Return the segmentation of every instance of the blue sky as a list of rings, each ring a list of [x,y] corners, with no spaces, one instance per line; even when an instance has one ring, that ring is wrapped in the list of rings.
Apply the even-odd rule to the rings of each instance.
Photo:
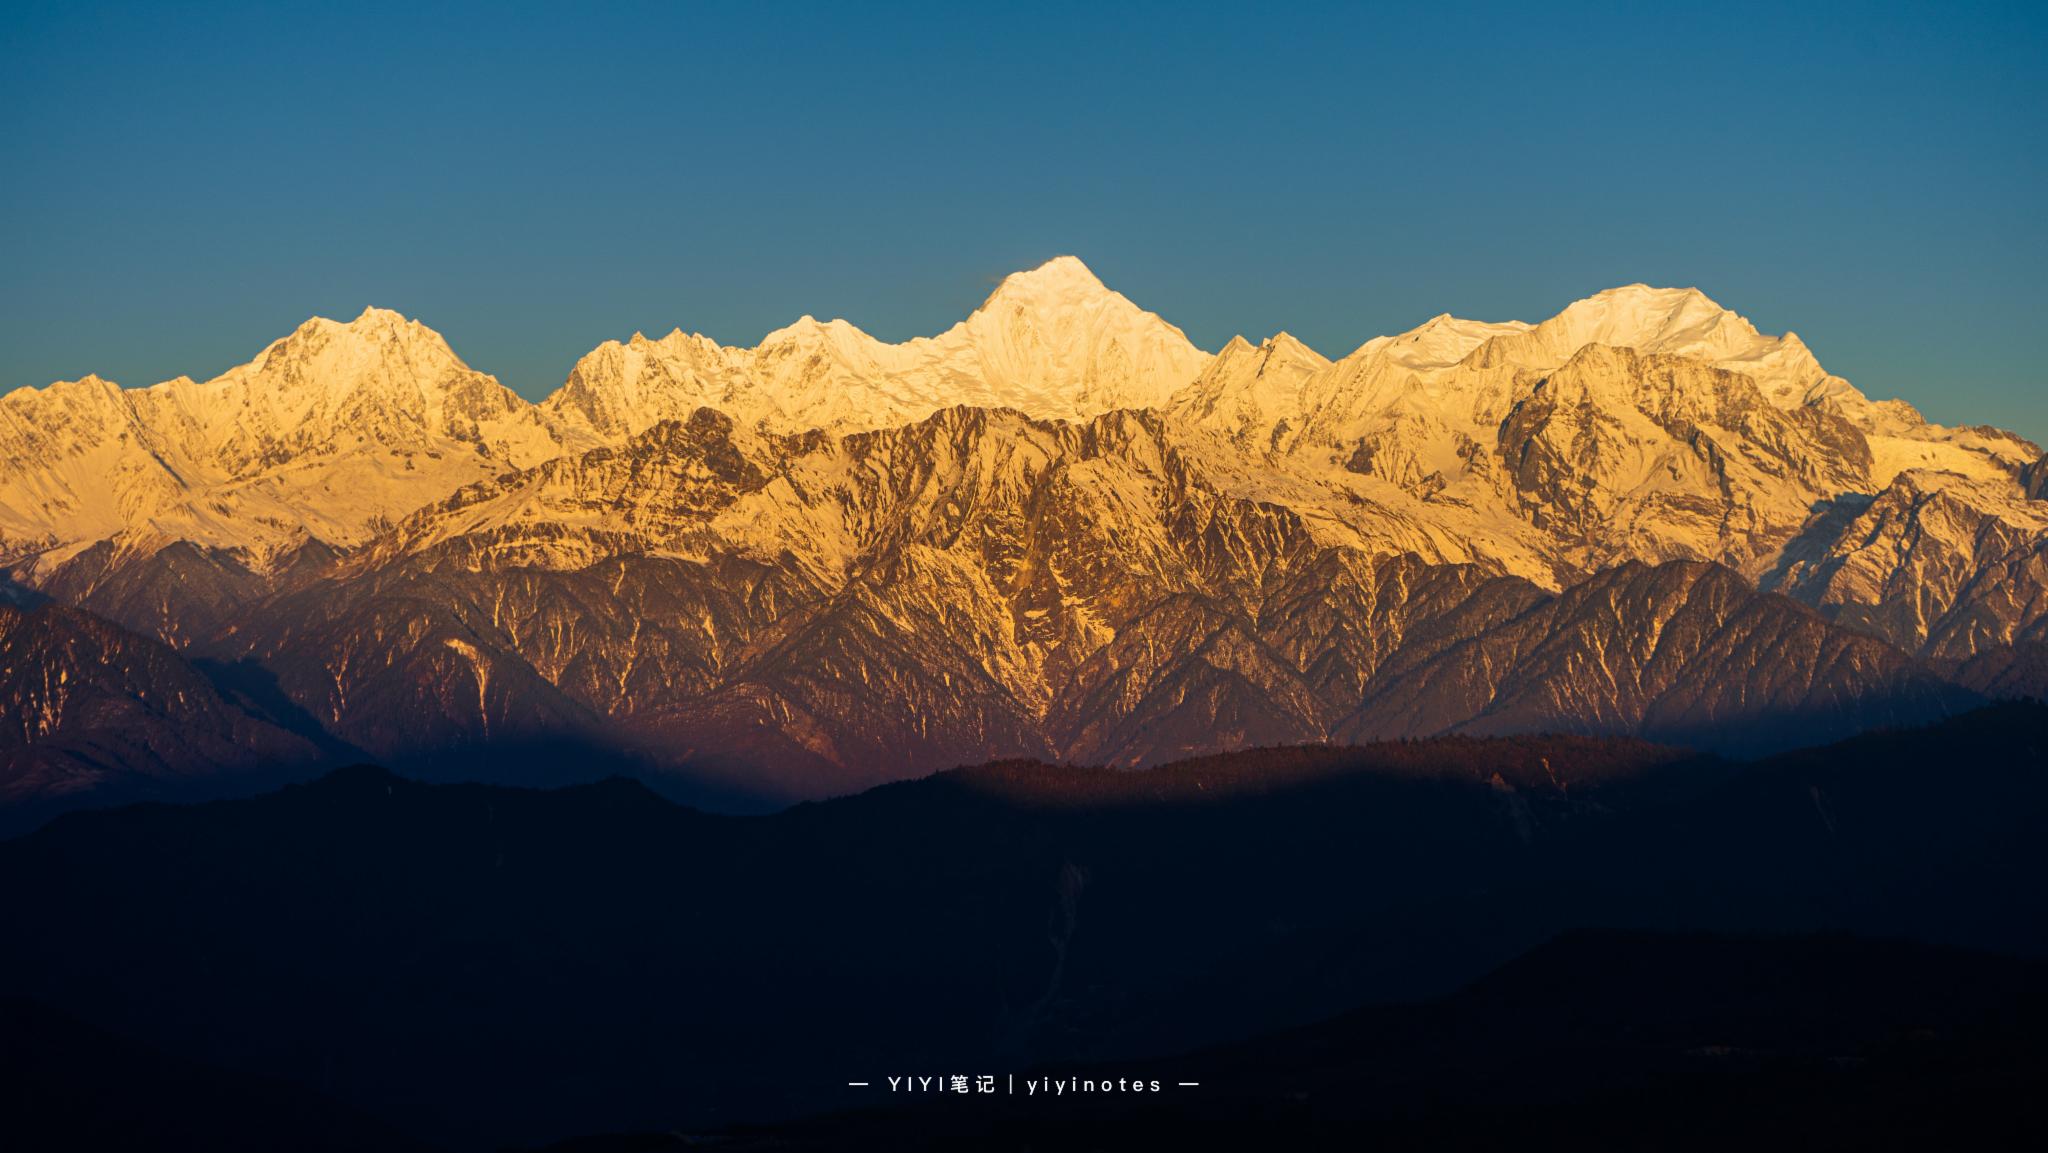
[[[1903,395],[1943,422],[1994,422],[2048,440],[2048,155],[2048,5],[1654,6],[756,5],[181,7],[8,4],[0,43],[0,388],[98,372],[130,384],[217,373],[314,314],[350,317],[372,302],[424,319],[473,364],[538,397],[600,339],[681,327],[745,344],[802,313],[844,317],[890,340],[937,331],[967,313],[1002,274],[1068,251],[1206,347],[1285,328],[1332,356],[1438,313],[1536,320],[1597,289],[1633,281],[1696,285],[1769,331],[1798,330],[1827,365],[1876,395]]]

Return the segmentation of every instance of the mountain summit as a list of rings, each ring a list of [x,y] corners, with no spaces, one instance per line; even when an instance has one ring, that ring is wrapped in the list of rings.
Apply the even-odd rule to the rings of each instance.
[[[95,378],[42,390],[21,389],[0,398],[0,441],[10,454],[0,469],[0,551],[19,551],[35,542],[59,549],[110,537],[143,549],[178,540],[237,552],[254,563],[310,539],[343,546],[358,544],[426,496],[559,455],[566,449],[530,402],[462,362],[438,333],[393,311],[370,308],[349,322],[313,317],[252,359],[202,383],[181,377],[143,389],[121,390]]]
[[[1056,305],[1077,304],[1112,295],[1111,291],[1079,257],[1061,254],[1034,268],[1013,273],[1004,277],[984,303],[982,308],[1026,301],[1045,301]]]
[[[1106,287],[1080,260],[1065,255],[1005,279],[969,317],[937,336],[889,345],[844,320],[819,321],[808,316],[769,334],[753,349],[720,346],[707,338],[676,333],[660,341],[606,342],[576,365],[566,386],[543,406],[565,425],[606,439],[633,435],[664,419],[684,419],[698,407],[717,407],[744,423],[781,431],[854,431],[905,423],[949,406],[1011,407],[1042,418],[1081,419],[1119,408],[1156,407],[1196,376],[1209,359],[1178,329]]]
[[[1161,410],[1187,435],[1217,434],[1302,491],[1379,510],[1363,525],[1352,512],[1329,514],[1361,540],[1431,541],[1429,553],[1495,565],[1548,586],[1564,571],[1628,559],[1708,558],[1760,573],[1818,505],[1844,494],[1876,494],[1907,470],[1950,470],[1998,491],[2039,454],[2017,438],[1933,427],[1900,402],[1874,403],[1823,368],[1796,335],[1769,336],[1696,289],[1623,285],[1576,302],[1541,323],[1471,321],[1440,313],[1406,333],[1372,339],[1333,363],[1284,333],[1257,347],[1234,340],[1219,359],[1196,348],[1179,329],[1108,287],[1077,257],[1061,256],[1004,278],[971,314],[940,334],[891,345],[844,321],[804,317],[745,349],[682,333],[605,342],[578,361],[561,390],[536,406],[464,363],[436,332],[395,312],[370,307],[348,322],[316,318],[219,377],[124,391],[94,377],[0,398],[0,557],[44,571],[98,540],[145,553],[177,540],[228,551],[259,567],[308,541],[349,549],[465,485],[631,438],[709,407],[760,433],[855,432],[897,427],[951,407],[1012,408],[1031,418],[1082,421],[1123,409]],[[1629,349],[1634,360],[1583,356],[1593,347]],[[1594,491],[1568,495],[1560,484],[1576,471]],[[1571,545],[1557,537],[1565,523],[1595,534]]]
[[[128,391],[95,377],[0,396],[0,563],[16,585],[217,663],[274,678],[277,710],[392,760],[507,741],[603,740],[657,761],[802,796],[999,755],[1139,764],[1217,749],[1385,735],[1575,728],[1751,748],[1917,719],[1968,703],[1976,685],[2026,692],[2048,641],[2048,531],[2040,448],[1994,428],[1941,428],[1828,374],[1796,335],[1770,336],[1698,291],[1632,285],[1595,294],[1536,324],[1435,316],[1332,361],[1285,333],[1207,353],[1066,256],[1004,280],[966,317],[937,335],[888,344],[843,319],[802,318],[743,349],[680,331],[601,344],[539,405],[518,398],[417,322],[374,308],[346,323],[316,318],[219,377]]]

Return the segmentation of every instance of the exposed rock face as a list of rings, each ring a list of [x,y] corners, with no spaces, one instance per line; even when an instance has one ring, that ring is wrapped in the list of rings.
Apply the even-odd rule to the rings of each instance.
[[[1963,664],[1956,672],[1956,681],[1992,699],[2048,701],[2048,642],[2023,642],[2009,647],[1989,650]]]
[[[1779,409],[1765,399],[1751,378],[1681,358],[1651,355],[1600,345],[1586,345],[1515,403],[1502,423],[1497,443],[1525,516],[1557,541],[1563,563],[1584,571],[1628,559],[1711,559],[1752,570],[1805,523],[1812,505],[1864,482],[1871,458],[1861,433],[1823,408]]]
[[[2048,454],[2043,457],[2029,465],[2023,467],[2019,475],[2021,486],[2029,500],[2048,500]]]
[[[1696,291],[1630,286],[1593,296],[1536,325],[1437,318],[1332,362],[1285,334],[1208,354],[1065,258],[1006,280],[971,317],[938,336],[889,346],[842,322],[801,321],[744,350],[681,334],[600,346],[545,403],[530,404],[463,364],[437,335],[390,312],[309,324],[219,379],[125,391],[95,378],[0,396],[0,559],[24,585],[200,656],[255,663],[330,732],[385,757],[555,739],[595,741],[779,795],[814,795],[999,755],[1145,764],[1193,753],[1302,741],[1538,729],[1638,733],[1747,751],[1936,715],[1972,700],[1929,670],[1999,694],[2031,684],[2023,647],[2048,642],[2048,517],[2040,449],[1997,429],[1943,429],[1826,373],[1797,336],[1769,337]]]
[[[751,774],[756,785],[791,796],[847,788],[988,757],[1031,756],[1136,766],[1224,748],[1473,730],[1647,733],[1743,751],[1937,716],[1971,702],[1896,648],[1837,626],[1715,564],[1625,565],[1557,594],[1485,567],[1378,553],[1327,537],[1294,508],[1266,501],[1160,418],[1120,413],[1077,426],[976,409],[952,409],[900,429],[846,436],[749,434],[709,409],[628,442],[468,489],[412,518],[326,576],[259,607],[220,640],[226,655],[273,667],[295,699],[350,742],[395,757],[427,740],[453,746],[610,727],[648,755],[701,772]]]
[[[1846,519],[1839,530],[1822,534],[1825,547],[1786,566],[1787,589],[1844,623],[1943,661],[1961,662],[1989,649],[2048,637],[2048,504],[2016,498],[2009,484],[1974,480],[1953,473],[1906,471]]]
[[[228,699],[168,646],[135,635],[88,614],[50,603],[28,610],[0,602],[0,792],[0,803],[13,804],[102,792],[143,796],[185,778],[203,778],[315,761],[319,751],[307,740],[253,715]]]
[[[1949,685],[1893,647],[1838,627],[1785,598],[1758,593],[1736,574],[1717,565],[1674,563],[1660,566],[1633,564],[1605,572],[1450,651],[1420,662],[1404,662],[1369,687],[1364,705],[1336,732],[1341,739],[1358,740],[1452,732],[1495,734],[1536,731],[1633,732],[1658,740],[1744,751],[1852,734],[1871,727],[1911,725],[1975,703],[1972,694]]]

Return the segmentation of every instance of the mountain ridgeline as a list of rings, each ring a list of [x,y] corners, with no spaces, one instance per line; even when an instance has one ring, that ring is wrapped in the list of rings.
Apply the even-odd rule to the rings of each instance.
[[[1284,334],[1209,354],[1065,257],[1007,279],[969,318],[940,335],[893,345],[809,316],[744,349],[681,333],[600,345],[537,405],[469,367],[429,328],[375,308],[346,323],[315,319],[222,377],[127,390],[95,377],[0,396],[0,555],[20,607],[0,610],[0,686],[12,724],[0,732],[0,793],[16,805],[171,792],[258,765],[295,773],[343,758],[506,774],[623,767],[695,797],[756,805],[835,794],[962,764],[1017,757],[1129,766],[1255,746],[1460,734],[1616,733],[1745,756],[1938,717],[2048,687],[2048,503],[2040,448],[1995,428],[1943,428],[1828,373],[1797,335],[1769,336],[1697,291],[1626,286],[1593,296],[1538,324],[1435,319],[1332,360]]]

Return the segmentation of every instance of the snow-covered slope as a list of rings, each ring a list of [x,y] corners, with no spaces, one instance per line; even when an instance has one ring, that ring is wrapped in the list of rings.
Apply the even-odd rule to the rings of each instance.
[[[438,334],[393,312],[371,309],[347,324],[317,317],[265,349],[257,358],[204,383],[181,377],[143,390],[122,390],[96,377],[8,393],[0,407],[0,553],[14,560],[35,552],[41,571],[66,560],[77,547],[106,539],[145,553],[177,540],[233,552],[255,567],[311,538],[343,547],[362,543],[401,516],[468,483],[558,456],[568,447],[536,407],[461,361]]]
[[[1716,561],[1834,611],[1899,594],[1896,580],[1867,578],[1873,526],[1854,517],[1909,476],[1950,476],[1994,537],[2026,543],[2040,534],[2027,488],[2041,489],[2039,448],[1995,429],[1940,429],[1899,401],[1874,402],[1822,367],[1797,335],[1770,336],[1696,290],[1627,286],[1596,294],[1539,323],[1469,321],[1443,315],[1331,361],[1283,332],[1257,347],[1237,338],[1211,358],[1171,325],[1103,285],[1078,259],[1064,257],[1007,278],[971,316],[935,337],[884,344],[844,321],[804,318],[743,349],[680,333],[604,344],[583,358],[560,390],[536,406],[464,364],[435,332],[376,308],[347,323],[315,319],[220,378],[125,391],[95,377],[0,396],[0,561],[20,577],[169,640],[212,631],[279,579],[372,544],[376,553],[477,534],[528,541],[534,562],[557,568],[620,552],[620,540],[667,555],[791,555],[827,584],[854,554],[860,502],[832,499],[932,465],[858,442],[954,410],[1014,410],[1020,444],[1087,434],[1099,417],[1125,409],[1157,410],[1157,439],[1201,489],[1290,511],[1319,545],[1487,568],[1554,589],[1627,561]],[[645,433],[695,429],[703,409],[723,414],[735,455],[763,472],[718,520],[677,536],[675,517],[703,478],[633,471]],[[1975,559],[2013,550],[1943,545],[1951,561],[1887,564],[1886,571],[1926,575],[1928,629],[1963,596]],[[1041,463],[1105,485],[1098,509],[1112,517],[1135,481],[1096,456],[1043,448]],[[1892,623],[1883,634],[1911,648],[1930,639]],[[183,613],[175,602],[204,585],[205,613]],[[2020,634],[2037,614],[2023,605],[2007,614]],[[417,518],[463,492],[448,514]]]
[[[1176,419],[1192,425],[1220,429],[1239,442],[1258,450],[1273,450],[1301,418],[1306,406],[1304,387],[1331,363],[1324,357],[1284,331],[1255,347],[1241,337],[1233,338],[1195,381],[1169,398],[1168,410]]]
[[[1598,293],[1533,326],[1517,322],[1490,324],[1439,315],[1407,333],[1374,339],[1304,381],[1291,380],[1277,387],[1241,381],[1226,401],[1206,401],[1201,393],[1217,391],[1212,382],[1176,398],[1175,410],[1241,437],[1257,438],[1285,420],[1280,439],[1290,447],[1320,451],[1411,422],[1422,439],[1473,437],[1498,423],[1506,409],[1590,344],[1687,359],[1747,377],[1770,404],[1785,410],[1814,409],[1840,415],[1876,441],[1870,481],[1873,492],[1907,467],[1927,467],[1938,458],[1949,467],[2006,472],[2024,459],[2024,443],[2015,438],[2003,445],[1972,430],[1948,430],[1929,425],[1903,401],[1872,402],[1842,378],[1828,374],[1797,334],[1770,337],[1695,289],[1660,289],[1637,284]]]
[[[1908,470],[1951,471],[2018,499],[2016,475],[2038,451],[2020,438],[1988,429],[1947,429],[1927,423],[1903,401],[1874,402],[1822,367],[1797,335],[1769,336],[1695,289],[1661,289],[1632,284],[1580,300],[1540,324],[1474,322],[1440,315],[1399,336],[1375,338],[1335,363],[1277,341],[1259,350],[1237,341],[1168,406],[1175,419],[1264,454],[1272,468],[1309,476],[1345,471],[1372,478],[1427,505],[1446,526],[1459,518],[1493,540],[1525,539],[1536,562],[1509,570],[1549,586],[1624,560],[1696,559],[1726,563],[1756,578],[1769,571],[1823,510],[1842,498],[1875,496]]]
[[[38,389],[25,387],[0,396],[0,555],[12,560],[34,552],[98,541],[174,518],[185,521],[176,527],[189,531],[206,531],[192,521],[206,513],[190,507],[190,484],[164,456],[177,450],[140,419],[130,393],[95,375]]]
[[[530,404],[468,365],[419,323],[373,309],[347,323],[315,319],[220,378],[127,391],[94,377],[0,396],[0,562],[15,580],[173,647],[271,677],[283,703],[360,748],[397,758],[507,742],[593,740],[769,789],[809,797],[964,761],[1023,755],[1135,764],[1248,745],[1438,732],[1574,728],[1748,747],[1916,721],[1977,699],[1947,682],[2026,685],[2048,639],[2048,467],[2038,447],[1992,428],[1943,429],[1828,374],[1796,335],[1768,336],[1695,290],[1629,286],[1592,296],[1537,324],[1435,318],[1331,361],[1285,333],[1207,354],[1064,257],[1005,280],[973,315],[937,336],[888,345],[841,321],[801,320],[744,349],[682,334],[601,345],[546,402]],[[41,681],[13,691],[35,709]]]
[[[699,407],[717,408],[744,424],[783,432],[817,428],[842,432],[896,426],[953,405],[1014,408],[1040,418],[1082,419],[1120,408],[1156,407],[1198,375],[1210,358],[1173,326],[1103,285],[1078,258],[1064,256],[1007,278],[970,317],[939,335],[896,344],[880,342],[843,319],[821,323],[810,316],[770,333],[754,349],[729,348],[679,330],[662,339],[604,343],[578,362],[564,387],[543,406],[564,424],[615,442],[665,420],[685,419]]]
[[[1778,585],[1846,623],[1944,661],[1960,662],[2014,643],[2048,641],[2048,501],[2022,497],[2009,478],[1980,479],[1952,471],[1911,470],[1900,473],[1876,496],[1843,501],[1831,519],[1817,523],[1807,545],[1787,551]]]

